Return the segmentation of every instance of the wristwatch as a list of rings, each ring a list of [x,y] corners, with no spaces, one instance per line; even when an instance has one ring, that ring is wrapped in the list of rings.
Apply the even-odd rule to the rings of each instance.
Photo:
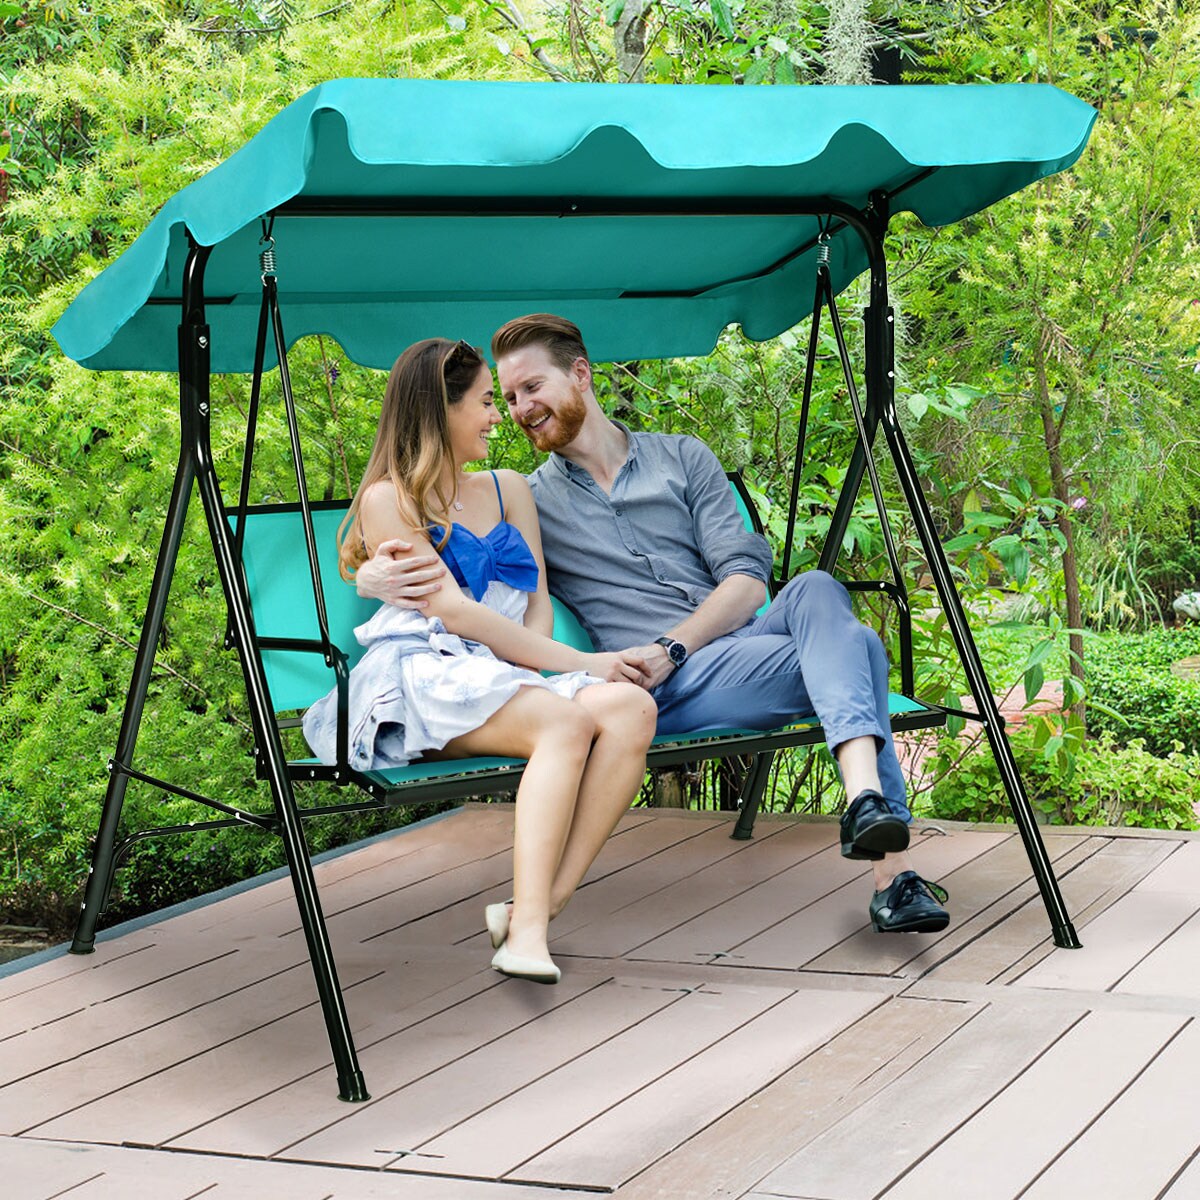
[[[677,668],[684,664],[688,656],[688,650],[684,644],[665,635],[655,639],[655,644],[661,645],[666,649],[669,660]]]

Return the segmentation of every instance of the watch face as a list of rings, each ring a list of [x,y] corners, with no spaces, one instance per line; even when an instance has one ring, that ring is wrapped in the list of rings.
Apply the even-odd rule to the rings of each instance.
[[[676,665],[681,665],[685,660],[687,656],[687,651],[683,644],[677,641],[671,641],[667,647],[668,655],[671,661]]]

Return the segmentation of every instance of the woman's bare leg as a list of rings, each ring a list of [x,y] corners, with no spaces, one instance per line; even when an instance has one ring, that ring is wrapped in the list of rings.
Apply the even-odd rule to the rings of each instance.
[[[632,683],[610,683],[586,688],[577,694],[574,701],[585,709],[595,721],[597,732],[579,787],[573,818],[550,894],[550,917],[556,916],[565,907],[623,813],[628,809],[643,783],[646,767],[646,753],[655,730],[656,706],[647,692]]]
[[[584,707],[537,687],[524,687],[482,726],[450,742],[444,750],[448,757],[501,754],[527,757],[528,761],[517,792],[514,844],[514,902],[507,941],[510,952],[526,958],[548,960],[547,927],[550,916],[551,885],[559,868],[575,812],[580,783],[596,731],[596,722]]]

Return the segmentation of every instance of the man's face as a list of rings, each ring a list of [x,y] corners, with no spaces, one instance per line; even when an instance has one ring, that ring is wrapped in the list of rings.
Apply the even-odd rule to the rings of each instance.
[[[543,345],[531,344],[497,360],[497,373],[501,390],[514,420],[540,452],[561,450],[576,438],[587,416],[583,385],[589,377],[586,362],[580,358],[571,373],[565,372],[554,363],[547,349]]]

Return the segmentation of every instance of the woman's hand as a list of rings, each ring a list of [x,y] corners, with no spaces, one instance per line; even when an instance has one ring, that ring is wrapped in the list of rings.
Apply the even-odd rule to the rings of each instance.
[[[439,579],[447,572],[443,562],[436,554],[398,558],[397,554],[404,554],[412,549],[412,543],[399,539],[391,539],[381,543],[374,556],[361,565],[355,575],[356,591],[364,598],[381,600],[389,604],[406,609],[425,609],[428,602],[421,598],[442,589]]]
[[[582,656],[584,660],[583,669],[589,673],[608,682],[631,682],[645,687],[645,664],[637,653],[627,650],[619,652],[586,653]]]

